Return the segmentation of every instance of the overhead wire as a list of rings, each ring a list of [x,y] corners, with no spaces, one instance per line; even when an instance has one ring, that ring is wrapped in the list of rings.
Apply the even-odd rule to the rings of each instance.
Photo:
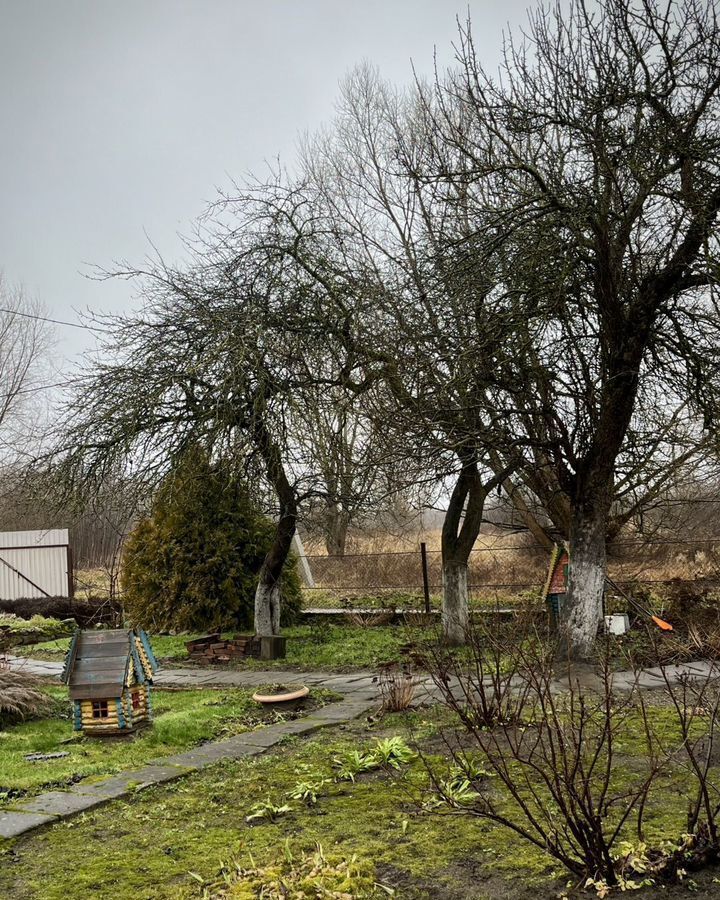
[[[104,333],[105,329],[76,322],[72,322],[26,312],[10,308],[0,307],[0,313],[5,313],[33,320],[41,321],[57,325],[76,328],[93,332]]]

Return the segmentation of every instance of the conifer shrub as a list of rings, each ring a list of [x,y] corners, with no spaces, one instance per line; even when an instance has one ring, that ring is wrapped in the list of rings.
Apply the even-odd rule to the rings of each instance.
[[[126,615],[133,624],[154,631],[201,631],[249,628],[253,621],[254,597],[258,573],[273,536],[274,524],[257,509],[243,480],[220,464],[211,461],[205,451],[194,449],[185,454],[159,488],[149,516],[141,520],[127,539],[124,549],[121,582]],[[284,623],[290,622],[299,613],[301,593],[295,560],[291,558],[285,566],[281,585]]]

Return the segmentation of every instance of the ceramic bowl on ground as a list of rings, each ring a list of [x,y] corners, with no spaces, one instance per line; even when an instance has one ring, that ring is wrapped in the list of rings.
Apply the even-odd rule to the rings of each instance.
[[[292,690],[285,690],[272,694],[268,694],[257,692],[253,694],[253,700],[265,705],[287,703],[301,700],[308,696],[309,692],[309,687],[302,685],[297,688]]]

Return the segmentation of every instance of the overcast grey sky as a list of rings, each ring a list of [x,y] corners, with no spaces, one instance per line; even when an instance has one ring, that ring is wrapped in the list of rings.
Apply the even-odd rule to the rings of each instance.
[[[169,258],[179,250],[177,236],[229,178],[264,170],[264,161],[277,157],[290,164],[299,132],[314,129],[332,117],[338,81],[356,63],[367,59],[392,81],[405,82],[411,78],[411,59],[420,73],[431,73],[435,46],[440,64],[451,61],[457,14],[464,18],[469,7],[479,54],[492,66],[498,59],[502,28],[525,23],[527,0],[384,0],[125,0],[0,0],[0,270],[41,299],[50,316],[75,319],[73,309],[117,310],[131,303],[131,288],[125,283],[95,283],[82,277],[91,264],[107,265],[119,258],[140,260],[148,248],[146,233]],[[57,328],[57,353],[68,360],[93,343],[90,334],[69,328]]]

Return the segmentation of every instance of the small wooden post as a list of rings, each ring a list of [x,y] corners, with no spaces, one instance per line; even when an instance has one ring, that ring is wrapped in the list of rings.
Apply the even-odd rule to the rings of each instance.
[[[260,658],[263,660],[271,660],[285,658],[286,654],[286,637],[274,635],[272,636],[261,636],[260,641],[261,647]]]
[[[423,582],[423,586],[425,606],[425,610],[426,614],[430,614],[431,610],[428,573],[427,554],[426,543],[422,541],[420,545],[421,553],[422,572]]]

